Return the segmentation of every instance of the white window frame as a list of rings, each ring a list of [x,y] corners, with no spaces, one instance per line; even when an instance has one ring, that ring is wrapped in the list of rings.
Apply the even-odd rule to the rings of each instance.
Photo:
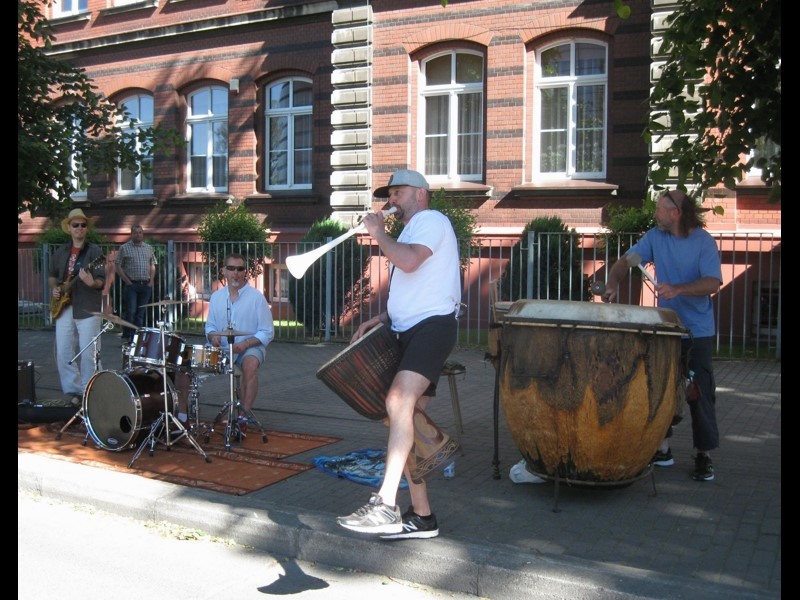
[[[485,108],[485,55],[480,52],[463,49],[453,49],[430,56],[421,62],[420,70],[419,139],[420,171],[424,173],[430,184],[451,183],[463,181],[482,182],[485,170],[485,157],[484,152],[486,137]],[[479,116],[478,131],[468,132],[471,137],[480,136],[474,145],[478,150],[479,155],[470,160],[479,164],[475,172],[459,172],[459,142],[463,141],[463,134],[459,129],[459,108],[465,96],[479,97],[480,106],[476,112]],[[428,100],[437,97],[447,97],[448,117],[445,133],[428,134]],[[472,55],[480,58],[482,62],[481,82],[457,83],[456,76],[457,59],[459,55]],[[433,61],[441,58],[448,55],[451,60],[451,78],[448,84],[428,85],[426,73],[427,66]],[[444,137],[447,155],[445,173],[433,172],[428,154],[428,142],[437,137]]]
[[[219,193],[228,191],[228,89],[222,86],[206,86],[189,94],[186,101],[188,106],[186,135],[187,141],[187,191],[193,193]],[[193,185],[193,159],[201,159],[205,157],[204,163],[205,175],[199,185]],[[193,99],[202,94],[208,94],[208,109],[201,114],[193,113]],[[224,101],[224,111],[215,112],[215,102]],[[195,130],[205,129],[204,139],[193,139],[196,135]],[[224,142],[224,152],[219,152],[222,148],[220,144],[215,144],[215,137],[218,142]],[[194,149],[203,150],[203,153],[192,154]],[[224,167],[224,173],[217,173],[220,167]],[[218,166],[215,172],[215,158]],[[215,130],[220,134],[215,136]]]
[[[270,301],[272,303],[285,303],[289,302],[289,295],[290,281],[289,272],[284,264],[273,263],[269,265],[269,276],[268,280]]]
[[[313,180],[313,83],[311,79],[300,77],[290,77],[270,82],[264,86],[264,122],[265,126],[264,147],[264,187],[269,190],[284,190],[311,189]],[[271,91],[278,86],[282,86],[289,85],[288,106],[271,107]],[[310,86],[310,100],[308,105],[294,105],[296,97],[294,91],[296,82]],[[273,148],[273,129],[270,124],[274,121],[285,121],[285,139],[278,141],[279,145]],[[285,159],[285,179],[276,183],[272,180],[276,156]],[[300,145],[297,136],[299,132],[298,122],[301,118],[308,121],[309,138],[307,146]],[[302,154],[308,163],[307,181],[298,181],[298,158]]]
[[[54,0],[52,7],[52,13],[53,18],[58,18],[76,15],[86,13],[88,12],[88,0]]]
[[[152,95],[139,93],[128,96],[122,99],[119,104],[130,116],[129,120],[120,124],[125,134],[134,134],[140,129],[152,128],[154,123],[154,103]],[[153,194],[153,157],[148,151],[148,157],[142,160],[143,165],[150,170],[146,173],[140,170],[136,175],[130,169],[117,169],[117,195]],[[133,184],[131,189],[124,189],[125,178],[131,179]],[[143,152],[141,144],[137,141],[137,150]]]
[[[606,177],[608,158],[608,73],[609,69],[608,52],[608,45],[593,39],[575,38],[566,40],[563,39],[535,51],[532,142],[533,169],[532,176],[534,181],[568,181],[574,179],[601,179]],[[580,92],[588,88],[602,87],[602,126],[591,128],[596,132],[600,131],[602,157],[598,168],[593,170],[579,170],[579,138],[578,109]],[[563,170],[554,170],[543,163],[544,150],[543,135],[543,117],[542,112],[546,108],[544,94],[545,90],[564,90],[567,97],[567,107],[564,124],[557,129],[553,128],[551,134],[563,130],[566,140],[565,150],[566,158]],[[603,51],[604,72],[584,75],[576,75],[576,44],[584,44],[594,46]],[[546,76],[543,72],[542,57],[545,52],[561,46],[569,49],[569,75]]]

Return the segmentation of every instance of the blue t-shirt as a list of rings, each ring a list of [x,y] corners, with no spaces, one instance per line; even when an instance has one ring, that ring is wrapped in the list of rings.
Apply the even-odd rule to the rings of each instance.
[[[637,252],[641,257],[643,263],[654,262],[657,282],[675,285],[693,281],[706,277],[713,277],[722,282],[721,261],[717,245],[713,237],[704,229],[697,227],[685,238],[676,237],[669,232],[654,228],[648,231],[627,253]],[[716,334],[714,310],[710,295],[695,296],[680,295],[670,300],[658,298],[658,306],[674,310],[693,337],[709,337]]]

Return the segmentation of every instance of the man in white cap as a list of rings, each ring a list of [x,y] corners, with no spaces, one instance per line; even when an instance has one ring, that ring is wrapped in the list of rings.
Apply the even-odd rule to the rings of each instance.
[[[354,531],[380,534],[381,539],[431,538],[438,535],[438,523],[429,503],[426,480],[416,481],[409,466],[414,442],[414,407],[424,408],[433,395],[443,366],[455,345],[457,337],[457,317],[461,299],[460,265],[457,241],[452,225],[444,214],[429,208],[429,186],[423,175],[415,171],[403,170],[393,173],[387,186],[376,189],[374,197],[387,198],[405,227],[396,240],[385,231],[383,212],[367,214],[362,222],[391,264],[387,311],[362,323],[352,338],[353,343],[381,323],[389,327],[399,341],[401,356],[396,374],[385,399],[389,431],[384,477],[380,489],[372,494],[368,503],[350,515],[337,518],[338,525]],[[396,503],[399,486],[405,471],[412,504],[402,516]]]
[[[91,224],[81,209],[73,209],[61,223],[62,230],[71,235],[71,242],[56,249],[51,258],[48,275],[48,284],[51,290],[51,317],[55,320],[57,365],[63,393],[68,396],[72,404],[77,406],[81,404],[85,388],[95,371],[95,356],[93,348],[87,348],[76,361],[72,362],[79,349],[84,348],[101,332],[102,318],[90,313],[101,312],[102,292],[105,281],[104,257],[99,246],[85,241]],[[96,350],[100,352],[100,341],[98,337]]]

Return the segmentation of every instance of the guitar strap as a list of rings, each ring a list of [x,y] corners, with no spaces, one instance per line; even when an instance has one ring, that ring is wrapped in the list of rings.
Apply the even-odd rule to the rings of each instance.
[[[82,260],[85,256],[88,250],[88,243],[83,246],[75,260],[74,269],[71,273],[68,273],[70,279],[75,277],[80,269],[82,265]],[[69,254],[67,260],[67,267],[69,263]],[[65,271],[67,270],[65,267]]]

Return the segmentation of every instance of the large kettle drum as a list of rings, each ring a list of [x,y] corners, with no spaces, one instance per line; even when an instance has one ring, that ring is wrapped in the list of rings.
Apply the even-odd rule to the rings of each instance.
[[[672,421],[679,392],[681,338],[687,331],[673,310],[575,301],[518,300],[503,317],[500,360],[500,398],[507,424],[515,442],[533,472],[555,479],[580,484],[633,481],[644,473]]]

